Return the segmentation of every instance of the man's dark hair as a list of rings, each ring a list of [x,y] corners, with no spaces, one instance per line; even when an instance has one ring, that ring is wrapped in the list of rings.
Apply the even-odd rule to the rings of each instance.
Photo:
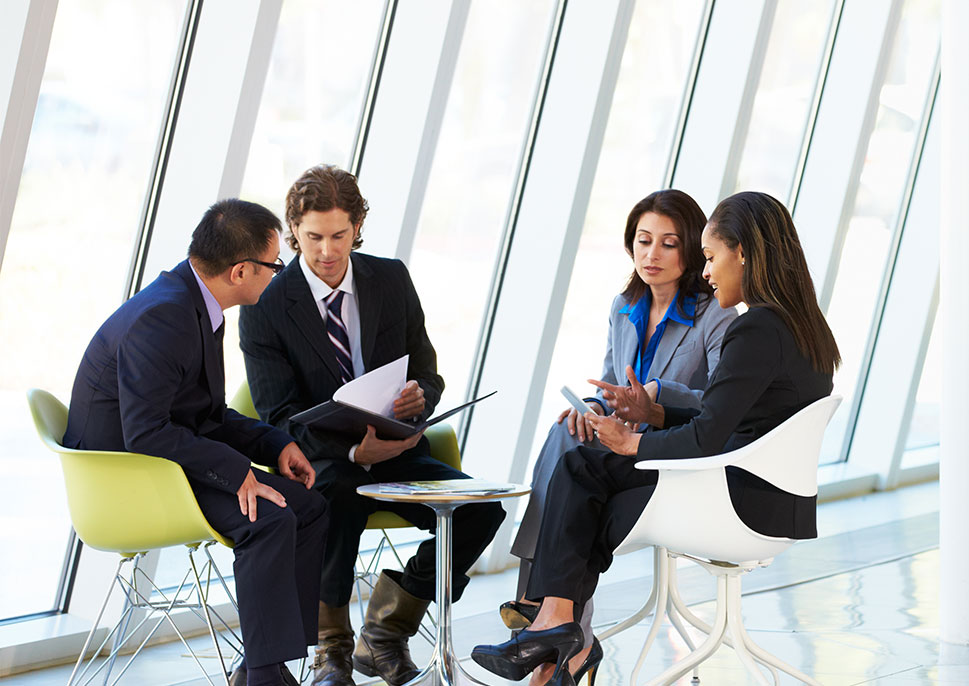
[[[247,259],[258,259],[282,228],[279,219],[268,209],[258,204],[233,198],[218,201],[206,211],[193,233],[188,254],[199,272],[210,277],[220,274],[233,265]]]
[[[334,209],[340,209],[347,213],[354,227],[361,226],[369,209],[368,203],[362,196],[354,175],[333,165],[317,165],[307,170],[296,180],[287,193],[285,216],[290,231],[285,236],[287,244],[294,252],[299,253],[300,249],[292,230],[301,223],[303,215],[312,211],[327,212]],[[362,244],[362,238],[358,232],[353,242],[352,249],[358,249]]]

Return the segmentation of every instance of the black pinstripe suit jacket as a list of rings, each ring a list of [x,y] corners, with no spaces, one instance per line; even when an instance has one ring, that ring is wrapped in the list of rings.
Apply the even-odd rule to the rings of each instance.
[[[318,308],[296,258],[265,290],[258,305],[241,307],[239,326],[240,339],[254,405],[261,418],[293,436],[310,460],[331,459],[346,460],[350,447],[363,437],[357,435],[313,430],[289,420],[292,415],[330,399],[341,383],[338,364]],[[420,419],[431,416],[445,385],[436,368],[436,354],[426,332],[421,304],[406,267],[400,260],[381,258],[355,252],[351,256],[354,275],[354,287],[359,305],[361,348],[364,366],[367,372],[409,353],[408,379],[416,380],[424,390],[426,405]],[[413,449],[427,455],[426,439]]]

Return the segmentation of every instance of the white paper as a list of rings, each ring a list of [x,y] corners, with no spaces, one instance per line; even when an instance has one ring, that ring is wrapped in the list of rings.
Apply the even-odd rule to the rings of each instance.
[[[352,380],[340,387],[333,395],[334,400],[389,417],[393,416],[393,401],[398,398],[406,383],[409,355],[405,355],[400,358]]]

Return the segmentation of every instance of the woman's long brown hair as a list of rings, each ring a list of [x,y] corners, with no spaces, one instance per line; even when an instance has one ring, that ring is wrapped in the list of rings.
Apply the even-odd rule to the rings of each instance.
[[[834,337],[818,305],[813,284],[799,239],[791,217],[784,205],[768,194],[756,192],[742,192],[728,197],[716,207],[707,225],[731,249],[741,246],[745,261],[741,285],[743,301],[750,307],[767,307],[779,314],[791,331],[798,348],[812,363],[816,370],[830,374],[840,365],[841,357]]]

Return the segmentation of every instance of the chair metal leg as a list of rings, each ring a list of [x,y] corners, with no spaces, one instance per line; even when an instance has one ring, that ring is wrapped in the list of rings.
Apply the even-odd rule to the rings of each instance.
[[[204,614],[209,633],[216,651],[222,676],[225,684],[225,686],[229,686],[229,675],[226,670],[224,658],[219,644],[219,640],[214,628],[208,606],[207,587],[207,582],[205,591],[203,591],[201,580],[198,572],[193,553],[193,549],[189,546],[188,551],[188,555],[195,579],[195,589],[198,597],[198,601]],[[197,658],[195,662],[199,662]]]
[[[641,669],[645,661],[648,652],[659,631],[663,615],[659,608],[665,608],[667,604],[668,584],[668,565],[663,562],[654,565],[654,590],[656,594],[656,609],[653,620],[630,679],[630,686],[635,686]]]
[[[599,635],[600,641],[603,641],[639,623],[640,621],[653,612],[657,605],[657,592],[659,573],[660,560],[666,557],[666,548],[654,547],[653,554],[653,585],[649,596],[646,602],[639,610],[629,617],[614,625]]]
[[[717,612],[715,622],[710,633],[699,647],[682,660],[676,663],[659,675],[648,682],[646,686],[664,686],[671,684],[713,654],[723,641],[727,623],[726,605],[724,601],[727,593],[726,579],[718,575],[717,580],[718,591]]]
[[[727,609],[727,622],[732,640],[735,653],[746,669],[761,686],[771,686],[769,682],[760,670],[746,646],[741,630],[743,623],[741,608],[740,577],[736,574],[726,575],[727,593],[726,601]]]
[[[222,576],[207,550],[208,559],[202,567],[204,574],[200,572],[194,557],[194,549],[187,546],[190,568],[170,596],[160,589],[140,567],[141,554],[128,558],[121,558],[105,598],[68,681],[68,686],[82,682],[86,684],[102,675],[104,685],[119,683],[136,658],[166,620],[194,660],[208,683],[215,686],[198,657],[177,625],[172,613],[179,609],[188,609],[205,620],[222,668],[222,683],[227,686],[228,679],[218,633],[212,618],[213,614],[226,628],[241,648],[241,640],[226,623],[208,604],[208,592],[214,573],[222,584],[233,603],[235,602]],[[125,596],[125,606],[119,619],[82,669],[82,666],[116,584]],[[147,625],[147,633],[116,674],[114,669],[117,659],[129,640]],[[97,656],[101,654],[113,637],[115,643],[106,658],[89,674]],[[141,609],[148,611],[132,628],[133,613]],[[239,650],[230,638],[222,637],[233,650]],[[128,562],[132,564],[129,575],[124,575],[123,566]]]
[[[771,683],[761,670],[761,666],[769,671],[774,685],[779,684],[778,669],[811,686],[821,686],[817,681],[774,656],[755,644],[743,626],[742,609],[741,577],[747,570],[735,568],[724,573],[715,573],[717,581],[717,616],[714,626],[710,627],[683,606],[682,616],[699,629],[709,635],[701,646],[649,682],[646,686],[658,686],[672,683],[705,660],[722,644],[731,645],[741,662],[757,683],[766,686]],[[669,590],[671,607],[683,603],[679,597],[673,598],[675,581]],[[635,676],[641,665],[637,663],[633,684],[635,685]]]
[[[705,634],[709,634],[711,630],[710,626],[691,611],[680,596],[675,577],[675,565],[671,556],[669,595],[671,604],[677,613],[694,627]],[[776,671],[769,662],[762,660],[756,652],[752,651],[753,657],[771,671],[776,685],[778,678]],[[723,643],[733,649],[734,643],[730,636],[724,636]],[[700,681],[696,669],[693,677],[698,681]],[[671,615],[674,609],[670,609]]]
[[[132,560],[129,558],[121,558],[117,567],[97,616],[93,623],[92,627],[88,634],[68,681],[67,686],[73,686],[75,678],[96,632],[108,603],[116,582],[121,573],[121,569],[124,564]],[[96,656],[107,642],[111,635],[112,631],[99,648],[91,657]],[[86,673],[87,668],[80,674],[81,678]]]
[[[745,627],[741,624],[737,629],[742,637],[745,646],[757,660],[773,669],[774,668],[778,669],[801,681],[801,682],[810,686],[821,686],[816,680],[776,657],[765,650],[754,642],[747,632]],[[778,680],[775,671],[775,684]]]

